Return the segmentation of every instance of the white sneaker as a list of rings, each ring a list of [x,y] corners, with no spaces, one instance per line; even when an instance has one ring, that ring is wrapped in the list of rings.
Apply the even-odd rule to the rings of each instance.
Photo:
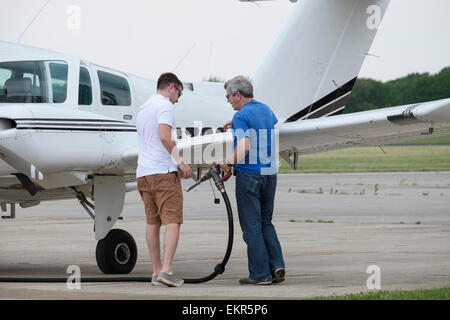
[[[159,282],[171,287],[178,287],[183,285],[184,284],[184,280],[175,276],[172,274],[164,272],[161,272],[157,277],[157,282]]]
[[[158,275],[152,275],[151,284],[153,286],[163,286],[163,284],[162,283],[157,281]]]

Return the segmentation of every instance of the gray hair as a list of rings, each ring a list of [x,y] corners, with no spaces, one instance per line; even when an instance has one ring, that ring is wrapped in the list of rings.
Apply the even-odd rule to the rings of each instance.
[[[235,95],[238,91],[241,95],[247,98],[253,98],[253,86],[251,82],[248,77],[242,76],[237,76],[225,82],[224,87],[231,95]]]

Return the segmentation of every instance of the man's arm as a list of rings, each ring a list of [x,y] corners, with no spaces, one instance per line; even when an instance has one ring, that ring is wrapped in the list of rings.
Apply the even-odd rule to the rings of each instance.
[[[226,131],[231,128],[232,121],[230,120],[231,121],[227,121],[223,126],[224,131]]]
[[[249,138],[242,138],[237,141],[236,147],[234,151],[232,156],[225,160],[225,162],[220,165],[222,170],[227,174],[232,171],[229,165],[233,165],[236,164],[244,158],[248,153],[250,149],[250,143]]]
[[[241,139],[237,141],[237,144],[232,156],[228,159],[227,158],[226,163],[233,165],[236,164],[244,158],[248,153],[250,149],[250,143],[249,138],[241,138]]]
[[[192,175],[192,171],[189,165],[186,164],[183,159],[179,154],[179,152],[176,146],[176,142],[173,140],[171,132],[173,128],[167,124],[162,123],[158,125],[158,131],[160,139],[162,143],[166,150],[170,153],[172,157],[178,165],[178,167],[182,174],[182,178],[190,178]]]

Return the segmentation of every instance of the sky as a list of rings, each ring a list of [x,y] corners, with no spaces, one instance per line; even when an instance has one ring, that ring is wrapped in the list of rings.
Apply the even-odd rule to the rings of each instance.
[[[173,71],[184,81],[199,81],[212,75],[224,80],[239,74],[251,75],[263,55],[277,35],[295,4],[287,0],[261,2],[257,5],[236,0],[130,0],[126,1],[112,0],[42,0],[0,0],[0,40],[20,43],[61,52],[76,54],[87,61],[148,78],[157,78],[162,72]],[[366,58],[359,76],[383,81],[387,81],[416,72],[435,73],[450,65],[450,0],[392,0],[370,51],[371,56]],[[45,4],[47,4],[31,25],[26,29],[35,16]]]

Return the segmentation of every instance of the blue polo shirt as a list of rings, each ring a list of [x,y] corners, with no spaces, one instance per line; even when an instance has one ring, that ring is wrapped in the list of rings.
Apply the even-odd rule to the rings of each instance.
[[[275,139],[274,126],[278,121],[271,109],[266,105],[255,100],[252,100],[243,105],[241,109],[233,116],[231,127],[233,131],[234,146],[233,151],[236,147],[237,141],[243,138],[249,138],[250,142],[250,150],[244,159],[234,166],[235,171],[253,174],[277,174],[275,147]]]

